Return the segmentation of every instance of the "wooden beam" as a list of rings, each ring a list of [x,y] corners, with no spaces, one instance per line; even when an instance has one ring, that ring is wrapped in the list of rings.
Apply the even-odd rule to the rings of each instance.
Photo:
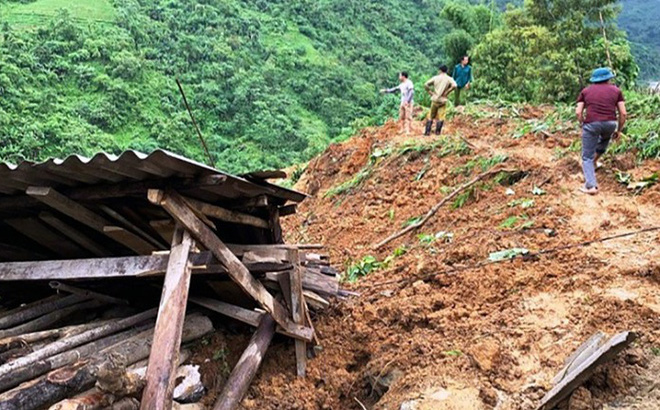
[[[275,206],[271,206],[268,210],[269,214],[269,220],[268,220],[270,232],[272,237],[272,242],[275,243],[280,244],[284,243],[283,238],[281,225],[280,220],[279,208]]]
[[[164,220],[158,220],[150,221],[149,223],[154,230],[166,241],[170,243],[173,237],[175,225],[174,221],[170,219],[166,219]]]
[[[267,195],[260,195],[250,198],[242,198],[234,200],[228,203],[227,207],[231,209],[263,208],[269,206],[269,199]]]
[[[153,246],[159,249],[166,249],[161,242],[156,239],[140,228],[134,224],[121,214],[113,209],[106,205],[101,205],[98,207],[111,217],[122,224],[124,227],[137,234]]]
[[[190,198],[184,198],[186,203],[194,210],[207,216],[215,218],[223,221],[228,222],[252,226],[259,228],[266,229],[270,228],[268,222],[260,218],[251,215],[230,210]]]
[[[60,193],[49,187],[30,187],[26,190],[26,194],[33,197],[54,209],[106,235],[114,240],[140,254],[150,253],[158,249],[133,233],[129,232],[122,228],[113,226],[106,219]]]
[[[288,205],[279,207],[279,213],[280,217],[283,217],[295,214],[297,211],[297,204],[292,204]]]
[[[105,226],[102,232],[109,237],[140,255],[147,255],[160,249],[151,244],[138,236],[130,232],[123,228],[116,226]]]
[[[82,259],[14,262],[0,263],[0,281],[87,279],[122,277],[151,276],[165,273],[169,258],[169,254],[155,254],[151,255]],[[217,262],[210,251],[191,254],[192,270],[196,273],[227,273],[227,269]],[[262,273],[290,269],[291,265],[287,263],[266,262],[258,260],[246,262],[246,266],[249,271]],[[315,275],[312,271],[310,275]],[[308,280],[313,280],[314,276]]]
[[[302,277],[300,270],[299,256],[297,250],[288,250],[289,260],[293,263],[293,267],[290,271],[291,303],[291,311],[294,322],[300,325],[305,325],[304,305],[305,301],[303,296]],[[295,340],[295,346],[296,364],[297,376],[301,378],[305,378],[306,368],[306,351],[307,349],[306,342],[301,340]]]
[[[247,391],[252,380],[256,374],[275,332],[275,322],[271,316],[267,314],[262,317],[262,319],[256,331],[235,367],[232,371],[219,397],[214,406],[213,410],[235,410],[239,405],[244,396]]]
[[[111,254],[111,252],[86,235],[54,215],[48,212],[41,212],[38,217],[44,222],[70,239],[96,256],[101,257]]]
[[[228,177],[224,175],[213,174],[197,178],[172,178],[165,180],[161,179],[135,182],[116,183],[122,178],[113,176],[115,182],[99,184],[77,188],[66,189],[62,192],[70,198],[74,200],[98,200],[131,196],[143,196],[150,189],[158,188],[163,189],[167,188],[181,190],[218,186],[224,184]],[[38,205],[39,201],[27,195],[21,196],[14,196],[7,198],[0,198],[0,212],[4,212],[19,208],[31,208]],[[16,190],[23,191],[25,184],[16,184]]]
[[[76,202],[61,194],[55,190],[49,187],[30,187],[26,190],[26,194],[40,201],[66,215],[100,232],[103,232],[103,228],[109,224],[107,220],[93,212]]]
[[[71,258],[81,257],[86,255],[86,251],[74,243],[61,236],[46,226],[36,218],[27,218],[23,219],[10,219],[3,221],[20,233],[47,249],[61,256]]]
[[[215,312],[234,319],[253,327],[257,327],[265,313],[261,311],[257,311],[243,308],[232,304],[205,297],[190,297],[189,301],[203,307]],[[299,336],[287,332],[281,326],[277,326],[276,332],[289,337],[296,338]]]
[[[157,190],[149,190],[149,199],[152,203],[160,205],[177,220],[180,224],[186,228],[193,237],[213,253],[216,258],[227,268],[229,276],[249,295],[257,301],[287,332],[298,335],[301,339],[309,341],[313,338],[313,332],[310,328],[293,323],[289,318],[289,312],[268,292],[264,286],[251,275],[249,271],[240,261],[215,234],[212,230],[205,225],[192,211],[187,205],[184,198],[173,191],[167,193]]]
[[[141,409],[146,410],[166,410],[171,408],[175,383],[176,371],[190,284],[191,272],[189,260],[191,249],[195,244],[188,232],[179,228],[175,232],[163,288],[153,342],[147,370],[147,383],[142,396]]]

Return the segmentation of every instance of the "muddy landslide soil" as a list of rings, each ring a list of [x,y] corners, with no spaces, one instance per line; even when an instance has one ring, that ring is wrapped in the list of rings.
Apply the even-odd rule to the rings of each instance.
[[[552,113],[550,108],[527,109],[508,119],[495,109],[484,109],[480,116],[458,115],[445,124],[445,137],[471,151],[443,156],[441,144],[432,149],[419,149],[438,141],[437,137],[423,137],[420,122],[411,137],[399,134],[396,123],[366,130],[346,143],[333,145],[311,162],[295,188],[311,193],[295,215],[285,219],[286,242],[324,243],[339,270],[370,254],[382,261],[396,249],[407,249],[383,268],[343,287],[361,294],[337,303],[314,319],[323,350],[309,362],[307,379],[295,379],[293,342],[277,338],[242,405],[246,409],[533,409],[551,385],[551,381],[572,351],[597,330],[609,334],[630,329],[639,333],[639,340],[613,362],[602,368],[562,406],[572,409],[623,408],[660,409],[659,359],[660,337],[660,235],[659,231],[530,258],[460,270],[488,259],[490,253],[513,248],[547,249],[660,225],[660,188],[659,184],[635,196],[614,178],[616,168],[640,178],[660,169],[658,161],[637,164],[633,154],[606,157],[598,173],[602,193],[594,198],[580,194],[581,172],[578,153],[568,148],[578,136],[577,132],[527,134],[515,139],[516,130],[525,120],[545,118]],[[494,158],[499,155],[508,158],[500,167],[522,171],[508,181],[485,180],[460,209],[446,204],[425,225],[375,251],[371,246],[400,229],[407,220],[422,215],[456,187],[483,171],[477,158]],[[349,191],[328,197],[327,192],[365,170],[370,170],[362,182]],[[422,243],[437,232],[450,232],[454,238]],[[546,194],[533,196],[533,187],[539,187]],[[237,355],[245,344],[236,343]]]

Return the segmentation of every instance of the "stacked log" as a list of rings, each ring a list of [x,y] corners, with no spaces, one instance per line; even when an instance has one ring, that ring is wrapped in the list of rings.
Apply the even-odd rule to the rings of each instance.
[[[24,383],[13,389],[0,394],[0,410],[19,410],[40,409],[58,402],[68,397],[87,390],[93,387],[102,368],[112,367],[117,362],[127,365],[135,363],[148,357],[153,339],[153,328],[150,328],[99,351],[90,351],[86,357],[52,371],[34,380]],[[182,343],[198,339],[213,330],[212,324],[208,318],[198,315],[192,315],[186,318],[183,329]]]

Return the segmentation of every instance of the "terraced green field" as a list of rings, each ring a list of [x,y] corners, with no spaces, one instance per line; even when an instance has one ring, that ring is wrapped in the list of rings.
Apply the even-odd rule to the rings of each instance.
[[[20,3],[14,2],[4,3],[0,2],[0,15],[2,20],[10,23],[14,27],[31,27],[42,23],[62,10],[66,10],[74,19],[112,23],[115,19],[115,11],[109,0],[38,0],[28,3]]]

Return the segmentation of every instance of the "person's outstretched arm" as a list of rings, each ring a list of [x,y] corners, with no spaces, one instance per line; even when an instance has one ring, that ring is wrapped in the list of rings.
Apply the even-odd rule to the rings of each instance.
[[[397,86],[392,88],[382,89],[379,91],[382,93],[394,93],[398,91],[400,91],[401,85]]]

